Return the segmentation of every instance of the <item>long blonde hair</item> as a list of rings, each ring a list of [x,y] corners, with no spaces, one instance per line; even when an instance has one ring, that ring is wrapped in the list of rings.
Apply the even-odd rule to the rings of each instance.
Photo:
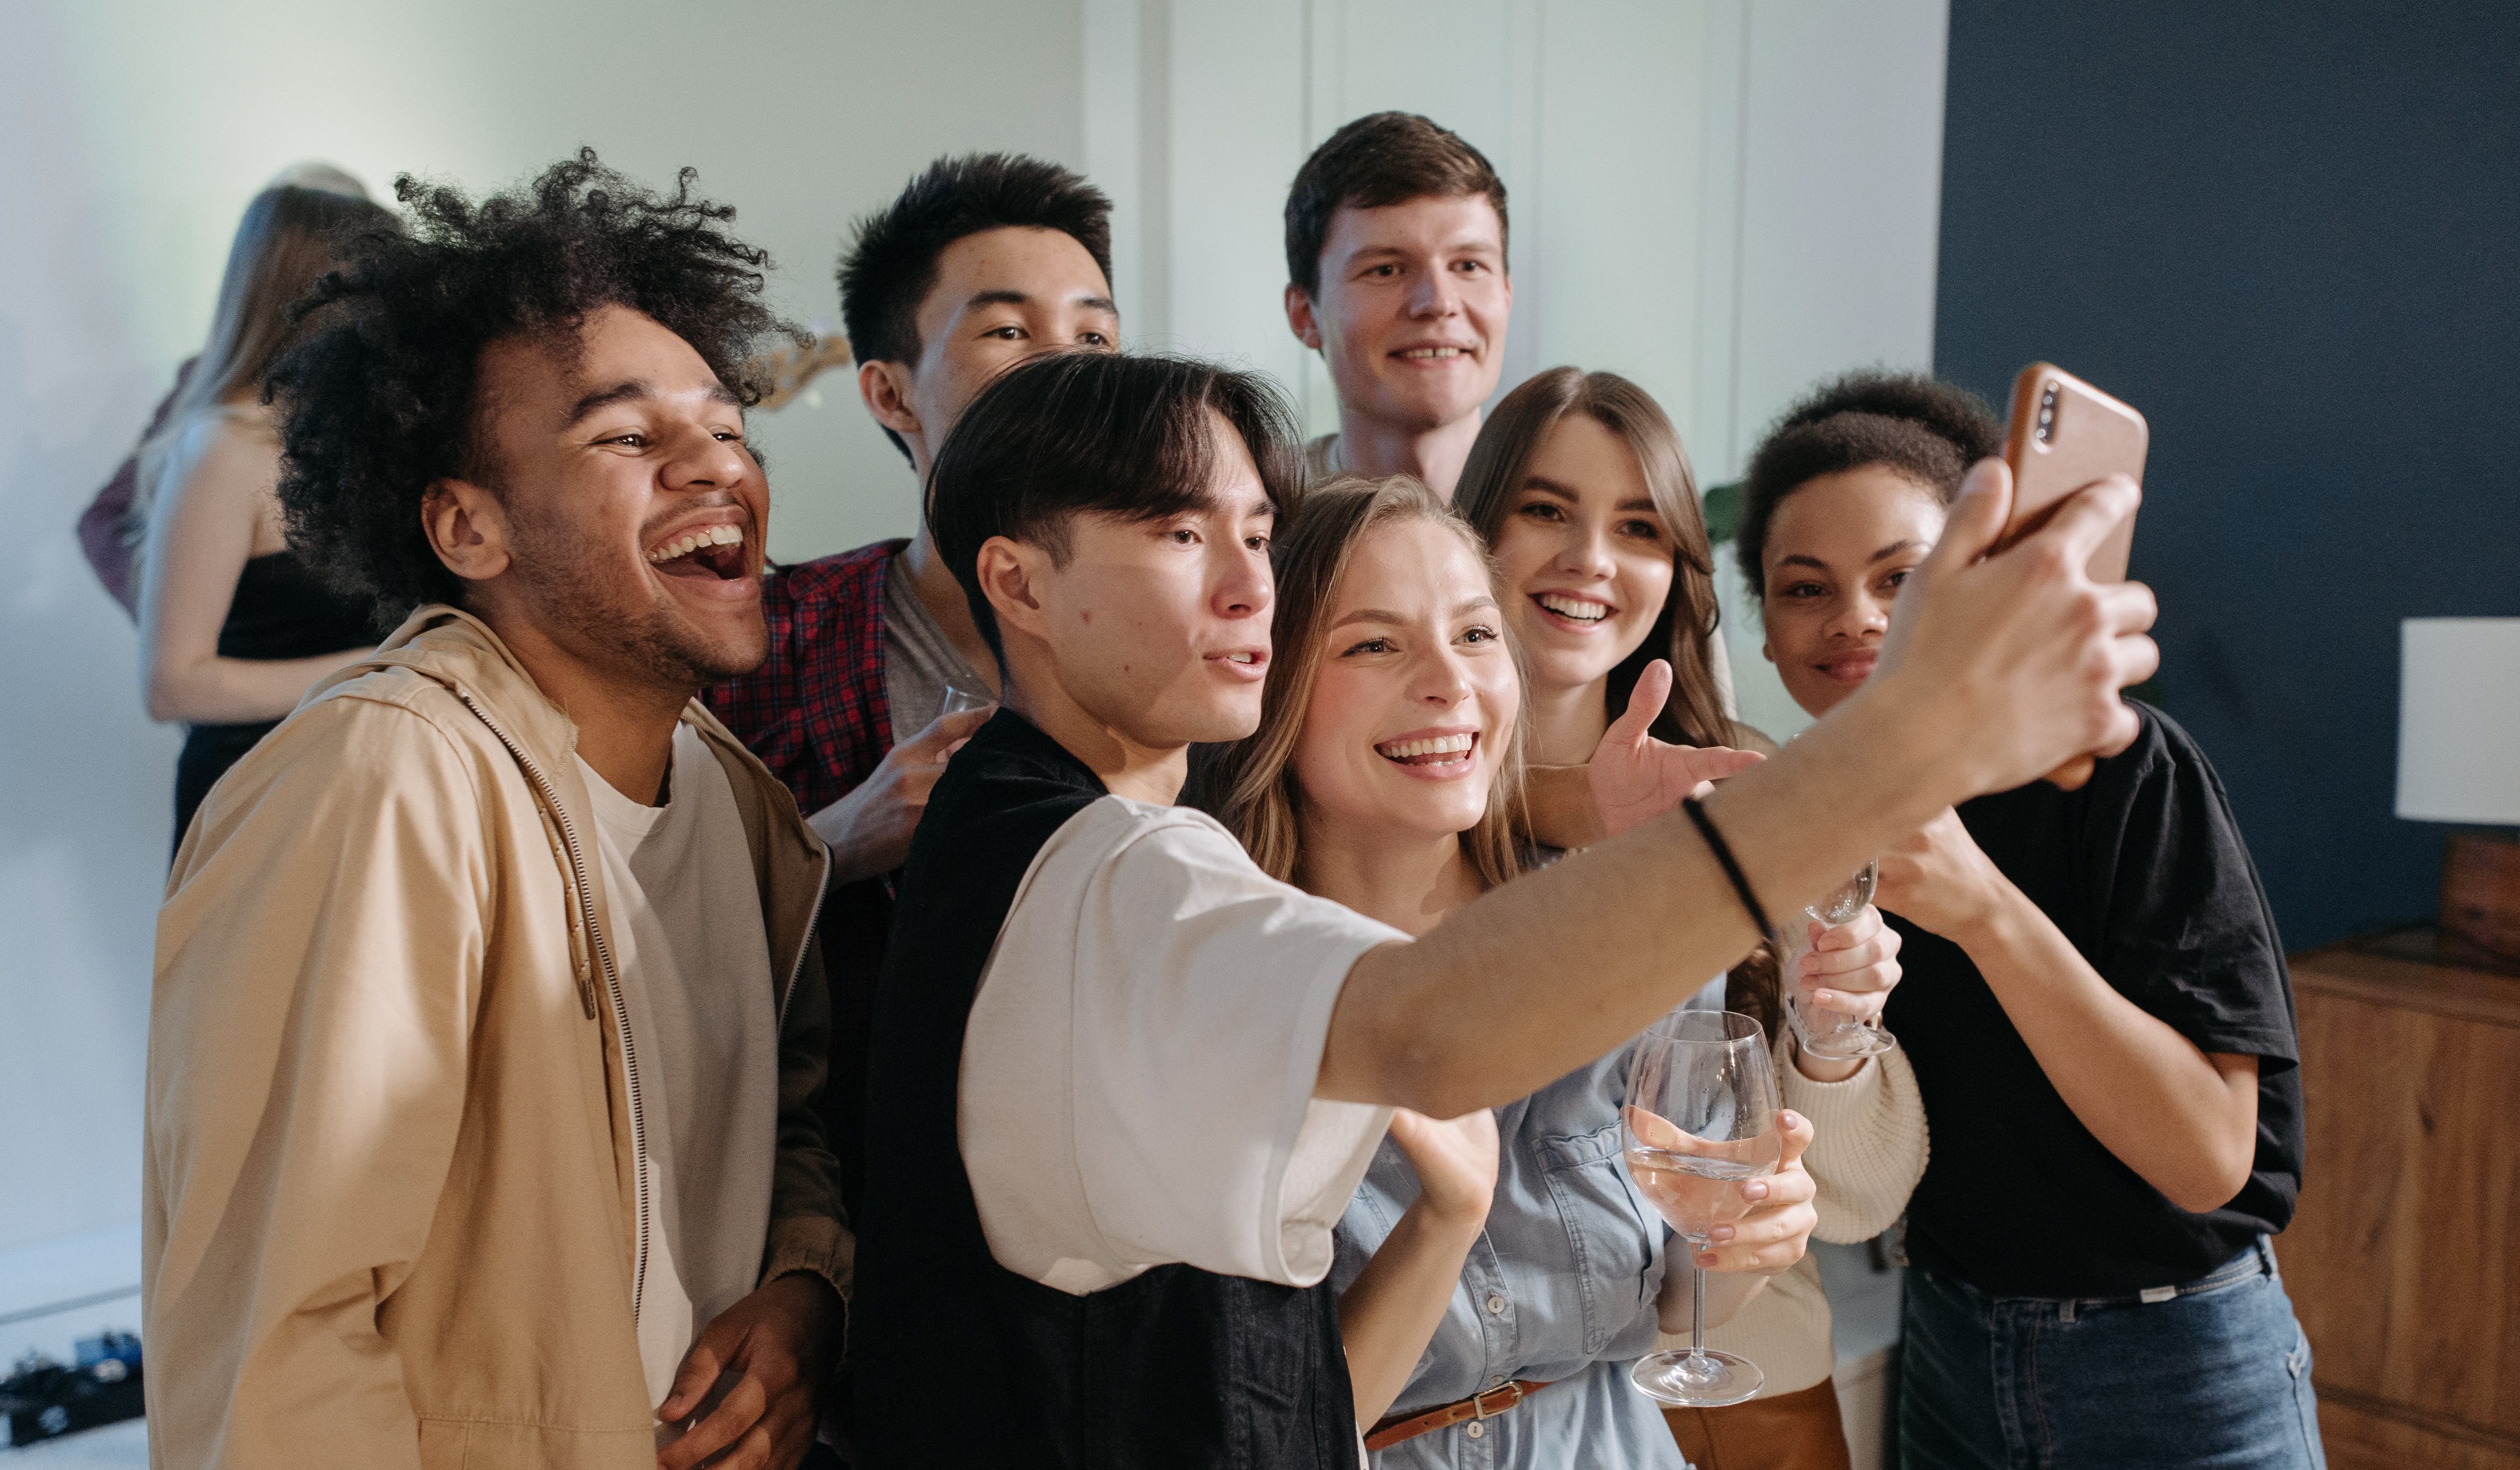
[[[1713,579],[1712,554],[1689,462],[1675,427],[1649,394],[1621,376],[1561,366],[1538,374],[1508,394],[1480,429],[1456,489],[1454,507],[1491,548],[1497,541],[1512,499],[1545,436],[1562,419],[1572,414],[1590,418],[1626,444],[1636,457],[1653,504],[1673,542],[1673,582],[1663,607],[1643,643],[1610,671],[1607,711],[1615,719],[1650,659],[1668,657],[1676,674],[1670,695],[1652,733],[1657,738],[1699,746],[1741,746],[1744,729],[1729,715],[1708,650],[1721,614]]]
[[[322,189],[284,184],[262,190],[248,204],[231,245],[207,339],[158,431],[142,445],[133,505],[120,530],[127,542],[139,544],[174,463],[173,448],[201,415],[257,397],[264,378],[299,332],[291,307],[338,262],[343,248],[358,236],[398,230],[396,216],[371,201]]]
[[[1304,797],[1292,764],[1322,666],[1333,598],[1358,547],[1370,532],[1400,521],[1426,521],[1456,533],[1484,567],[1488,558],[1474,532],[1423,484],[1408,475],[1379,479],[1344,475],[1313,488],[1280,532],[1275,550],[1276,604],[1262,719],[1254,734],[1227,750],[1211,780],[1223,796],[1217,814],[1265,871],[1285,882],[1297,878]],[[1521,721],[1517,718],[1498,761],[1485,811],[1476,825],[1462,834],[1464,853],[1486,887],[1508,881],[1522,870],[1519,849],[1524,829]]]

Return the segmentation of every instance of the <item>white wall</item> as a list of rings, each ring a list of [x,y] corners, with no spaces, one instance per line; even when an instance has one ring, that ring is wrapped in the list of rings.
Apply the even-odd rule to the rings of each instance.
[[[1335,425],[1335,400],[1323,365],[1288,333],[1282,311],[1283,193],[1309,151],[1352,117],[1387,108],[1420,111],[1459,131],[1496,163],[1510,193],[1515,311],[1500,392],[1559,362],[1622,372],[1654,393],[1683,432],[1703,485],[1735,479],[1763,424],[1817,379],[1851,367],[1930,365],[1947,0],[1249,0],[1230,7],[1188,0],[1087,0],[1088,169],[1121,196],[1121,290],[1131,342],[1235,360],[1270,372],[1296,396],[1316,432]],[[1760,655],[1755,614],[1727,570],[1727,628],[1747,718],[1780,735],[1806,725]]]
[[[1081,13],[1073,2],[929,0],[918,6],[778,0],[706,8],[646,0],[538,5],[454,0],[424,6],[338,6],[308,0],[0,0],[0,512],[21,545],[0,626],[0,909],[10,919],[0,971],[0,1250],[136,1219],[144,1029],[154,912],[167,858],[175,735],[141,716],[130,624],[89,576],[71,536],[74,516],[125,452],[175,365],[203,335],[227,241],[245,201],[277,167],[300,157],[333,157],[383,191],[403,169],[448,177],[479,190],[516,179],[586,142],[634,176],[662,183],[688,162],[708,194],[740,205],[739,232],[774,251],[776,302],[801,319],[837,313],[831,272],[846,226],[939,152],[1010,148],[1082,162]],[[799,403],[755,423],[774,465],[773,553],[796,558],[909,530],[916,514],[908,468],[864,416],[846,376],[826,379],[820,407]]]
[[[1512,189],[1517,304],[1507,384],[1559,360],[1630,373],[1663,399],[1709,484],[1733,477],[1759,426],[1812,379],[1858,363],[1924,364],[1930,356],[1945,14],[1943,0],[937,0],[915,7],[769,0],[704,10],[651,1],[347,7],[298,0],[0,0],[0,505],[24,549],[0,617],[0,888],[12,925],[0,978],[0,1248],[125,1225],[136,1215],[142,1053],[153,913],[167,852],[174,735],[140,717],[130,629],[80,562],[69,528],[205,324],[228,234],[245,200],[281,163],[329,156],[382,187],[406,168],[492,187],[590,141],[630,173],[657,181],[687,162],[781,263],[773,297],[800,318],[836,312],[830,272],[845,227],[939,152],[1007,147],[1085,166],[1118,200],[1115,280],[1131,342],[1236,358],[1278,375],[1321,424],[1333,417],[1327,380],[1282,325],[1281,205],[1296,166],[1341,121],[1385,106],[1426,111],[1490,152]],[[907,470],[838,379],[754,427],[773,460],[775,554],[799,558],[910,529],[915,512]],[[1730,615],[1749,717],[1781,733],[1798,725],[1758,658],[1755,628]]]

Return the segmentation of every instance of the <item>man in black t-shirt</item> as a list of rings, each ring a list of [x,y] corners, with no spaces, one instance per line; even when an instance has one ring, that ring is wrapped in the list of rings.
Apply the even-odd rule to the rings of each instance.
[[[2276,1273],[2269,1237],[2288,1224],[2302,1173],[2302,1113],[2292,999],[2274,922],[2218,778],[2190,738],[2159,711],[2135,703],[2138,736],[2070,793],[2043,780],[1965,802],[1881,853],[1877,902],[1901,932],[1904,978],[1883,1012],[1917,1076],[1930,1133],[1929,1165],[1911,1202],[1901,1416],[1902,1457],[1912,1466],[2236,1466],[2290,1470],[2322,1464],[2307,1346]],[[1868,683],[1903,584],[1934,552],[1966,466],[1996,450],[1999,427],[1973,396],[1924,378],[1858,373],[1822,388],[1786,414],[1753,457],[1746,476],[1740,558],[1761,604],[1768,655],[1802,707],[1822,715]]]

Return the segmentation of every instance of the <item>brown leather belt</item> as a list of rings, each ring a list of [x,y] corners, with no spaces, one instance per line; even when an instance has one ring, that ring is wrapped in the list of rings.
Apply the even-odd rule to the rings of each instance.
[[[1536,1381],[1516,1380],[1461,1401],[1408,1417],[1388,1416],[1376,1424],[1365,1440],[1367,1449],[1377,1450],[1468,1420],[1485,1420],[1510,1410],[1550,1384]]]

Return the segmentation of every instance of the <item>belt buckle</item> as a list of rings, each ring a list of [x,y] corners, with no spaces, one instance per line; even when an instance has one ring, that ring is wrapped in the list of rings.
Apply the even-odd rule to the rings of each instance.
[[[1518,1381],[1512,1381],[1472,1397],[1470,1401],[1475,1419],[1483,1421],[1517,1407],[1525,1397],[1525,1392]],[[1489,1400],[1503,1397],[1505,1402],[1491,1408]]]

